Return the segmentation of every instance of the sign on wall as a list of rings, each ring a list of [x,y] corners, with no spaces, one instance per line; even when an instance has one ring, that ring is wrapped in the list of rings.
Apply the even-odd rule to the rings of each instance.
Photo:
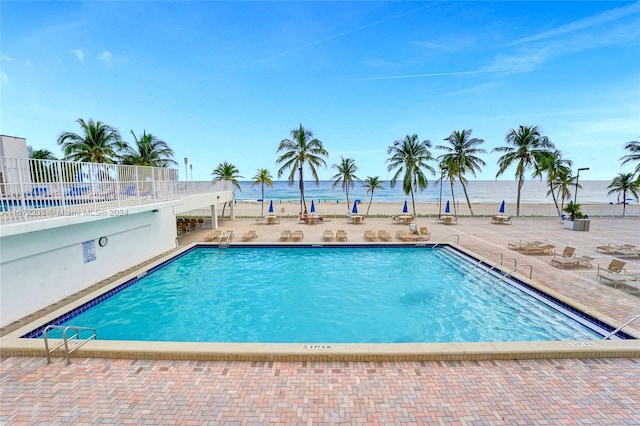
[[[96,260],[96,255],[95,240],[89,240],[82,243],[83,249],[83,255],[84,263],[88,263]]]

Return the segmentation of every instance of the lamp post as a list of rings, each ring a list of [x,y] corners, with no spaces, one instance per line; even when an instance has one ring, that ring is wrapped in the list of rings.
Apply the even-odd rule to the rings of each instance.
[[[438,219],[442,218],[441,217],[441,209],[442,191],[442,187],[444,175],[445,171],[449,171],[447,167],[442,167],[444,168],[441,168],[440,190],[439,201],[438,206],[439,204],[439,212]]]
[[[585,168],[578,168],[577,173],[575,186],[574,199],[574,203],[577,204],[577,198],[578,184],[580,171],[585,171],[590,169],[587,167]]]
[[[185,173],[185,182],[188,181],[188,171],[187,173],[188,158],[186,157],[184,157]]]
[[[193,182],[193,164],[190,164],[189,167],[190,167],[191,175],[191,182]]]

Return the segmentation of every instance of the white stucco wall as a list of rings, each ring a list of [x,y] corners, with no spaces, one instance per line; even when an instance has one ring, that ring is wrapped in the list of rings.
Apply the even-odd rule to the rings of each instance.
[[[104,216],[91,221],[36,230],[32,232],[6,233],[0,237],[0,326],[3,326],[56,302],[73,293],[175,247],[176,230],[173,206],[165,205],[154,211],[150,209],[116,217]],[[95,260],[85,263],[83,245],[87,241],[93,241],[95,246]],[[98,246],[98,239],[103,236],[108,237],[108,244],[104,247]]]

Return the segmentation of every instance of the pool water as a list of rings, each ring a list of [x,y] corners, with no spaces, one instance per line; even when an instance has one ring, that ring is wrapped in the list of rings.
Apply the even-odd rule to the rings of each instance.
[[[68,325],[94,327],[100,340],[178,341],[205,342],[375,343],[414,342],[489,342],[555,340],[592,340],[601,335],[490,274],[482,276],[484,270],[449,249],[424,247],[282,248],[195,248],[99,304],[67,321]]]

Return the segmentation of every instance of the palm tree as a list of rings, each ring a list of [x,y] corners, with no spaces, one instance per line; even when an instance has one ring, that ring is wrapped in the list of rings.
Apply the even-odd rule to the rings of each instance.
[[[562,210],[559,207],[555,189],[556,179],[559,174],[570,170],[572,164],[571,160],[562,159],[562,155],[559,150],[555,150],[547,155],[542,156],[535,168],[534,176],[542,178],[544,173],[546,173],[547,183],[548,188],[547,195],[551,195],[555,205],[559,218],[562,214]]]
[[[524,174],[528,168],[535,167],[543,156],[548,154],[550,150],[555,149],[553,143],[549,141],[548,137],[541,135],[537,126],[525,126],[521,125],[516,129],[511,129],[506,136],[506,142],[513,146],[496,147],[490,152],[501,152],[506,153],[497,160],[499,168],[496,178],[505,172],[506,168],[517,162],[515,175],[518,182],[517,193],[516,216],[519,217],[520,207],[521,190],[524,183]]]
[[[611,190],[606,194],[609,195],[614,193],[623,194],[623,216],[625,216],[626,210],[626,206],[627,192],[630,192],[636,199],[640,198],[639,191],[640,193],[640,181],[636,180],[633,173],[621,173],[613,179],[611,183],[607,188]]]
[[[46,149],[42,149],[34,150],[32,146],[28,146],[27,149],[29,158],[33,159],[44,160],[55,160],[57,159],[54,154],[50,151]]]
[[[575,187],[575,183],[576,179],[572,174],[570,169],[563,167],[559,169],[555,175],[553,184],[555,187],[557,192],[556,199],[560,199],[561,203],[560,207],[560,211],[565,211],[564,204],[565,200],[570,199],[571,195],[571,188]],[[579,183],[577,188],[583,188]]]
[[[62,148],[66,160],[85,162],[102,163],[114,164],[120,153],[127,145],[122,141],[118,130],[99,121],[95,121],[91,119],[87,122],[81,118],[75,121],[81,126],[83,134],[80,135],[72,132],[65,132],[60,135],[57,142]]]
[[[369,211],[371,206],[374,193],[375,189],[383,189],[382,182],[378,176],[373,177],[369,176],[363,181],[363,187],[367,189],[367,193],[371,193],[371,195],[366,215],[369,216]]]
[[[622,165],[629,163],[636,162],[637,164],[635,169],[635,173],[640,175],[640,141],[630,141],[625,145],[625,149],[631,153],[620,158],[621,164]]]
[[[144,166],[161,167],[167,167],[171,165],[178,165],[178,163],[172,159],[174,153],[167,143],[159,139],[150,133],[148,135],[145,130],[139,138],[131,129],[131,133],[134,138],[135,144],[134,146],[127,145],[124,149],[124,154],[122,157],[123,164]]]
[[[334,164],[332,167],[338,170],[338,173],[330,178],[335,181],[333,185],[334,189],[339,183],[346,194],[347,206],[348,209],[350,205],[349,196],[349,188],[353,188],[356,180],[360,181],[360,178],[355,175],[355,173],[358,169],[353,159],[341,157],[341,161],[340,164]]]
[[[253,178],[253,182],[251,186],[254,186],[260,183],[261,187],[261,216],[264,216],[264,189],[265,185],[266,185],[272,188],[273,186],[273,182],[271,173],[266,169],[258,169],[256,173]]]
[[[238,175],[239,171],[235,166],[225,161],[221,163],[213,170],[212,175],[214,176],[213,181],[223,181],[226,183],[230,182],[233,188],[235,188],[241,191],[240,185],[238,181],[239,178],[243,178],[243,176]],[[225,202],[223,206],[222,217],[224,214],[227,202]]]
[[[403,191],[407,195],[411,194],[413,212],[413,216],[416,216],[416,211],[414,194],[416,190],[422,190],[428,187],[428,179],[424,173],[423,169],[430,171],[432,175],[435,175],[435,169],[426,162],[433,160],[430,150],[431,142],[427,140],[420,142],[416,133],[412,135],[408,135],[402,140],[395,141],[393,145],[388,148],[388,153],[393,155],[385,162],[389,163],[388,167],[388,171],[397,170],[390,182],[390,186],[393,188],[402,174]]]
[[[485,142],[483,139],[471,138],[472,129],[458,131],[453,131],[450,136],[443,140],[449,142],[450,146],[444,145],[439,145],[434,148],[448,152],[437,157],[441,165],[448,168],[448,174],[453,194],[453,185],[456,177],[460,182],[472,217],[474,215],[472,209],[466,186],[467,180],[464,175],[469,172],[475,177],[476,171],[480,172],[486,163],[476,155],[486,153],[486,150],[477,147]]]
[[[288,139],[283,139],[278,146],[277,152],[284,152],[276,161],[276,164],[283,164],[278,171],[278,178],[286,171],[290,169],[290,173],[288,179],[290,186],[294,183],[296,176],[296,172],[298,172],[299,186],[301,198],[300,201],[300,212],[307,210],[306,203],[304,196],[304,182],[303,171],[307,165],[317,186],[319,184],[319,180],[316,168],[321,166],[326,167],[326,162],[322,157],[328,156],[328,152],[325,149],[322,142],[314,137],[312,131],[306,129],[300,124],[299,128],[291,130],[292,140]]]
[[[30,173],[32,181],[37,182],[50,182],[55,177],[55,165],[48,161],[30,161]],[[30,145],[27,148],[29,158],[35,160],[57,160],[57,159],[52,152],[46,149],[42,149],[34,150]]]

